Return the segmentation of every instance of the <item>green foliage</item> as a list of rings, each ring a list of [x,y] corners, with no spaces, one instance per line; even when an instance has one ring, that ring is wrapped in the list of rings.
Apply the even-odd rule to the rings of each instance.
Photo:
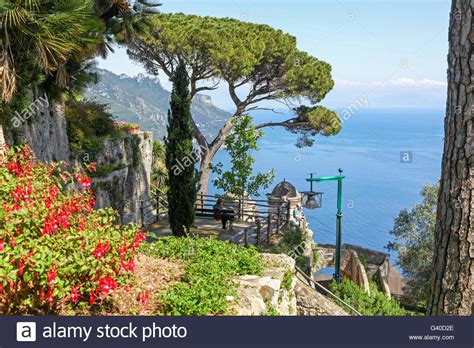
[[[400,316],[413,315],[412,313],[407,311],[400,307],[399,303],[394,300],[389,299],[385,294],[378,290],[376,285],[373,283],[370,284],[370,295],[361,287],[356,285],[346,278],[345,277],[341,283],[333,282],[331,289],[337,296],[360,312],[362,314],[366,316]],[[346,309],[350,314],[351,312],[347,307]],[[345,305],[339,304],[343,307]]]
[[[168,237],[143,246],[143,251],[150,256],[185,261],[185,269],[180,282],[170,287],[161,297],[166,315],[194,315],[225,314],[228,301],[225,296],[235,295],[232,278],[238,275],[255,274],[261,274],[263,269],[262,263],[258,252],[253,248],[246,248],[233,244],[208,238],[184,238]]]
[[[144,0],[134,1],[133,11],[126,0],[107,1],[99,0],[71,0],[65,1],[31,0],[26,1],[10,0],[1,0],[0,5],[0,22],[2,26],[0,33],[0,48],[2,52],[0,67],[2,74],[2,82],[0,86],[0,103],[4,104],[11,101],[16,92],[39,89],[46,92],[53,99],[57,98],[76,99],[87,84],[96,80],[95,74],[90,72],[91,60],[97,55],[104,57],[112,50],[110,44],[115,41],[124,43],[132,39],[135,33],[142,32],[148,24],[146,14],[156,13],[156,6],[160,5],[152,1]]]
[[[129,283],[134,267],[134,261],[138,247],[145,237],[137,225],[120,226],[116,224],[117,214],[111,208],[98,210],[93,209],[95,202],[90,186],[91,182],[85,169],[70,172],[64,169],[64,165],[60,163],[45,163],[34,160],[32,151],[27,147],[9,149],[5,157],[0,156],[0,200],[3,204],[0,213],[0,313],[8,314],[17,313],[56,313],[67,303],[87,302],[91,305],[96,301],[102,299],[118,286]],[[91,165],[87,170],[94,170]]]
[[[263,316],[280,316],[280,314],[272,303],[268,300],[266,300],[265,303],[266,307],[266,311],[263,314]]]
[[[249,23],[227,18],[202,17],[182,14],[160,14],[151,17],[151,29],[131,43],[128,52],[132,58],[142,63],[151,73],[156,74],[156,63],[167,73],[172,72],[177,57],[183,58],[197,73],[196,78],[205,80],[210,77],[221,78],[233,85],[243,81],[251,83],[261,82],[263,88],[267,87],[271,98],[306,97],[315,103],[320,101],[332,88],[334,84],[331,78],[331,69],[330,65],[298,50],[294,37],[265,25]],[[264,84],[266,80],[271,83]]]
[[[402,210],[395,219],[394,223],[394,227],[391,233],[395,238],[394,242],[389,243],[388,249],[396,251],[398,255],[397,262],[401,267],[405,275],[409,278],[408,282],[409,286],[407,295],[411,295],[416,300],[422,303],[426,303],[430,290],[432,267],[432,262],[435,244],[434,239],[436,218],[437,200],[439,189],[439,184],[424,186],[421,192],[423,199],[421,203],[415,204],[411,211],[406,210]]]
[[[123,169],[127,167],[125,164],[121,163],[113,165],[109,165],[98,167],[96,171],[89,176],[93,177],[104,177],[113,172],[116,171]]]
[[[268,173],[258,173],[253,176],[253,165],[256,161],[250,152],[259,150],[257,142],[262,136],[264,132],[256,130],[249,115],[245,115],[241,117],[233,120],[234,131],[225,141],[227,151],[231,157],[231,170],[223,172],[223,164],[211,165],[212,171],[220,176],[214,181],[214,185],[227,193],[238,197],[255,196],[259,196],[259,191],[262,187],[267,189],[273,180],[275,175],[273,170]]]
[[[300,106],[294,110],[297,116],[296,118],[282,124],[288,131],[298,134],[298,138],[297,147],[303,147],[312,146],[314,143],[314,136],[318,134],[325,136],[335,135],[339,133],[342,127],[342,123],[337,113],[322,106],[309,107],[305,106]]]
[[[287,291],[290,291],[292,282],[293,282],[294,276],[293,272],[290,270],[286,270],[285,273],[281,282],[281,288]]]
[[[151,179],[154,184],[159,189],[166,192],[168,188],[168,173],[165,162],[166,160],[166,150],[163,143],[159,141],[154,141],[153,143],[152,164],[152,168]]]
[[[286,254],[292,256],[296,256],[296,261],[298,261],[298,254],[304,249],[305,245],[304,241],[305,233],[301,229],[298,228],[294,229],[288,229],[284,231],[283,237],[277,244],[269,246],[263,246],[259,248],[263,252],[279,254]]]
[[[104,30],[104,25],[93,13],[93,2],[89,0],[51,1],[38,0],[22,1],[7,0],[1,2],[0,11],[0,21],[3,25],[3,29],[0,34],[0,41],[2,45],[2,51],[6,53],[1,62],[2,72],[2,83],[0,87],[0,99],[8,102],[17,91],[48,80],[50,75],[57,86],[66,87],[71,81],[68,69],[70,63],[80,66],[85,58],[92,54],[95,46],[101,41]],[[93,32],[99,35],[89,35]]]
[[[132,148],[132,157],[133,165],[134,169],[138,169],[139,167],[142,163],[142,159],[140,147],[141,139],[139,136],[135,135],[134,134],[131,138]]]
[[[68,101],[66,104],[65,113],[67,124],[67,131],[70,147],[77,156],[82,158],[86,153],[91,161],[102,148],[103,138],[110,135],[118,135],[114,126],[114,119],[112,115],[108,113],[106,105],[99,104],[93,101]]]
[[[308,266],[306,260],[307,259],[303,256],[299,255],[300,256],[296,256],[295,260],[296,266],[302,270],[305,270]]]
[[[166,165],[168,172],[168,180],[170,189],[168,192],[169,214],[169,220],[170,226],[175,236],[185,236],[189,234],[189,230],[195,219],[195,205],[197,193],[197,186],[198,176],[194,167],[194,162],[187,165],[181,166],[185,159],[193,158],[193,130],[191,124],[191,113],[190,111],[191,99],[189,92],[189,83],[185,65],[182,61],[173,77],[173,88],[170,105],[171,107],[168,118],[168,135],[165,141],[166,151]]]

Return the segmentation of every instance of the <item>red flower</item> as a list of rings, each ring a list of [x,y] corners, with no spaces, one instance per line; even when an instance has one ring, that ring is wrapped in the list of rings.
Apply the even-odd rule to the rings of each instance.
[[[80,296],[76,288],[74,287],[72,287],[70,294],[70,298],[71,302],[76,303],[78,302]]]
[[[83,189],[86,189],[90,187],[92,182],[90,178],[86,176],[82,176],[82,177],[79,176],[76,178],[79,184],[80,183],[82,185]]]
[[[55,186],[51,186],[49,190],[49,195],[52,197],[50,198],[55,198],[59,192],[58,188]]]
[[[109,253],[110,249],[110,243],[108,242],[104,244],[101,243],[101,241],[99,241],[98,244],[93,253],[97,260]]]
[[[127,262],[121,262],[120,267],[121,270],[127,271],[131,271],[133,273],[135,270],[135,264],[133,259],[131,259],[131,260],[126,263]]]
[[[3,251],[4,249],[4,243],[1,239],[0,241],[0,251]]]
[[[149,298],[150,293],[151,292],[147,289],[143,295],[141,294],[140,293],[137,297],[137,301],[143,303],[141,304],[146,304]]]
[[[45,297],[45,294],[44,289],[41,289],[40,294],[40,300],[43,301],[44,301]]]
[[[93,291],[90,295],[89,300],[89,304],[92,305],[96,302],[96,293],[94,292]]]
[[[20,261],[19,265],[19,269],[18,272],[19,276],[22,276],[24,273],[24,260],[23,257]]]
[[[53,284],[55,283],[55,280],[57,276],[57,269],[53,266],[49,272],[47,274],[47,278],[48,284],[52,285]]]
[[[49,287],[48,292],[48,301],[51,305],[52,304],[54,300],[53,299],[53,288],[51,287]]]
[[[104,295],[111,291],[113,291],[117,288],[117,284],[115,280],[111,277],[109,276],[107,277],[102,278],[99,280],[99,284],[100,290],[102,295]]]
[[[125,245],[120,247],[119,248],[119,254],[120,256],[124,256],[127,252],[127,246]]]

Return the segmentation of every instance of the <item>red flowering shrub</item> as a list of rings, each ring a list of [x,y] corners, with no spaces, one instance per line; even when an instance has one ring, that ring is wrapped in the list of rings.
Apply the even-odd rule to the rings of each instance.
[[[60,304],[83,301],[93,304],[121,285],[128,283],[134,270],[134,260],[138,246],[145,238],[145,234],[136,225],[122,226],[115,225],[116,214],[112,209],[92,210],[95,203],[93,194],[90,188],[91,182],[86,173],[94,169],[92,165],[85,169],[69,172],[64,170],[62,164],[35,162],[29,148],[8,149],[6,155],[0,158],[0,312],[11,313],[33,309],[41,309],[54,312]]]

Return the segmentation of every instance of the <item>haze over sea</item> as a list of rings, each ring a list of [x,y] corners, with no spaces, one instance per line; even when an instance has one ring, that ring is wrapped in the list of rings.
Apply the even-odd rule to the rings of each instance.
[[[346,178],[343,184],[343,242],[355,244],[385,252],[384,248],[391,239],[390,231],[393,226],[394,217],[403,209],[410,209],[414,203],[421,201],[420,191],[424,184],[436,182],[440,177],[440,168],[443,146],[443,123],[444,111],[440,110],[361,110],[344,123],[342,131],[336,136],[326,138],[318,136],[313,147],[300,149],[295,146],[297,136],[280,128],[265,128],[265,135],[260,141],[260,151],[256,153],[255,171],[268,171],[273,167],[276,171],[275,183],[264,193],[271,192],[275,184],[285,179],[294,184],[299,191],[309,190],[309,185],[305,180],[310,172],[316,172],[316,176],[329,176],[338,174],[338,168],[343,168]],[[317,243],[335,243],[335,223],[337,182],[318,183],[313,190],[324,192],[322,209],[304,210]],[[410,163],[401,163],[400,152],[411,152],[414,160]],[[269,110],[253,116],[256,124],[264,123]],[[228,155],[222,150],[216,159],[228,164]],[[285,119],[288,115],[273,115],[272,119],[278,118]],[[392,262],[396,261],[392,255]]]

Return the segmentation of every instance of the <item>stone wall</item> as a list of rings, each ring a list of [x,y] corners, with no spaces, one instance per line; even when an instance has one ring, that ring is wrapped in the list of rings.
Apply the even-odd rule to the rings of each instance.
[[[366,292],[370,295],[370,289],[369,282],[366,271],[364,265],[360,261],[357,253],[353,250],[343,250],[342,255],[341,270],[341,274],[345,277],[349,279],[355,284],[364,288]]]
[[[301,275],[297,275],[296,278],[295,293],[297,304],[297,314],[301,316],[347,316],[348,314],[338,305],[322,294],[314,290]]]
[[[304,231],[304,239],[302,244],[289,253],[290,256],[294,258],[298,257],[302,261],[299,265],[302,271],[308,275],[310,275],[315,272],[315,269],[313,253],[314,245],[315,245],[313,237],[313,231],[309,228]]]
[[[152,160],[152,133],[142,133],[135,135],[130,135],[123,138],[106,140],[101,151],[97,155],[95,161],[97,169],[108,169],[101,176],[93,178],[93,189],[96,195],[96,208],[111,207],[118,210],[122,223],[135,222],[141,225],[140,201],[150,198],[150,180]],[[3,142],[10,146],[26,144],[31,147],[37,160],[46,161],[64,161],[72,164],[77,163],[70,150],[67,134],[67,124],[64,112],[64,102],[51,102],[44,96],[37,98],[31,97],[30,109],[20,110],[14,115],[7,115],[9,119],[8,126],[4,124],[0,125],[0,149]]]
[[[66,120],[64,114],[64,102],[49,102],[43,95],[45,102],[32,102],[29,113],[20,110],[18,114],[6,116],[11,120],[8,128],[4,123],[3,128],[4,137],[6,142],[9,146],[24,144],[30,145],[37,159],[43,161],[70,161],[70,155],[69,144],[67,135]],[[24,114],[24,118],[20,117]]]
[[[391,292],[389,284],[390,265],[389,260],[387,257],[384,262],[379,268],[377,274],[377,279],[380,285],[381,291],[385,293],[387,297],[391,298]]]
[[[123,223],[135,222],[139,224],[143,223],[140,211],[141,200],[150,200],[150,180],[151,170],[153,141],[150,133],[141,133],[134,135],[129,135],[122,139],[112,139],[105,141],[102,151],[96,156],[96,166],[99,172],[104,168],[109,170],[104,175],[93,178],[92,188],[96,196],[96,208],[112,207],[118,211]]]
[[[297,313],[295,292],[294,290],[296,282],[294,274],[295,272],[295,261],[289,256],[282,254],[262,254],[263,261],[265,269],[263,276],[251,275],[247,275],[236,278],[238,284],[237,293],[237,299],[233,298],[228,298],[231,303],[230,308],[230,314],[241,316],[253,316],[266,315],[271,313],[283,316],[296,315]]]
[[[282,254],[262,254],[263,260],[265,267],[264,274],[260,276],[252,275],[241,276],[236,278],[236,282],[238,283],[237,298],[230,297],[230,313],[234,315],[249,316],[268,315],[271,311],[274,315],[289,316],[299,315],[304,316],[344,316],[348,315],[343,309],[329,298],[323,295],[310,286],[302,275],[296,272],[295,265],[295,261],[289,256]]]

